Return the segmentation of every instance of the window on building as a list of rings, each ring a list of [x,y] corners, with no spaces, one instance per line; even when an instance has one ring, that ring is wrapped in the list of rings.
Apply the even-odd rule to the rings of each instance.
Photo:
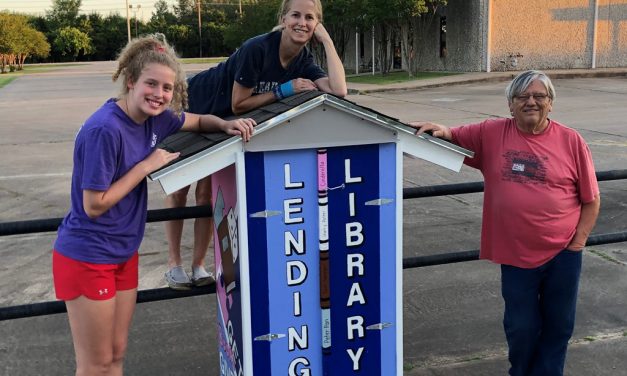
[[[394,47],[393,68],[394,69],[401,69],[402,67],[401,45],[400,41],[396,43],[395,43]]]
[[[446,16],[440,17],[440,57],[443,58],[447,57],[446,35],[446,17],[444,17]]]
[[[362,31],[359,35],[359,57],[363,59],[365,55],[364,42],[364,34]]]

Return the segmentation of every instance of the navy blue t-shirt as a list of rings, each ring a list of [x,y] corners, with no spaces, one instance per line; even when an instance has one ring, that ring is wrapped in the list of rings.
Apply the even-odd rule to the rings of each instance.
[[[306,47],[293,59],[287,69],[283,68],[280,62],[279,51],[281,36],[281,31],[275,31],[254,37],[248,40],[224,62],[213,68],[201,72],[190,79],[188,88],[189,106],[189,112],[200,114],[211,114],[221,117],[233,115],[231,103],[233,85],[235,81],[247,88],[254,88],[253,95],[272,91],[274,87],[296,78],[304,78],[315,81],[328,75],[314,62],[312,54]]]

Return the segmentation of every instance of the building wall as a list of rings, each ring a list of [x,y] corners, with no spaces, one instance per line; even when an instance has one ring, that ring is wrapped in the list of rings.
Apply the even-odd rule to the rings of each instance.
[[[435,20],[425,34],[417,52],[420,70],[447,71],[502,71],[509,70],[591,68],[594,60],[596,68],[627,66],[627,0],[449,0],[446,8],[440,11],[440,16],[445,16],[447,25],[446,40],[447,56],[440,57],[439,19]],[[354,40],[347,48],[344,63],[347,68],[355,68]],[[365,52],[362,67],[371,60],[371,34],[366,31]],[[595,2],[598,2],[598,20],[596,24],[596,43],[594,43],[594,18]]]
[[[591,47],[591,32],[588,28],[592,8],[589,0],[530,0],[524,1],[506,0],[504,1],[493,1],[491,23],[491,70],[549,69],[562,68],[583,68],[590,66]]]
[[[478,71],[485,70],[484,53],[486,46],[486,28],[487,22],[485,14],[487,9],[484,0],[449,0],[447,7],[442,9],[422,38],[422,42],[416,52],[419,62],[420,70],[433,71]],[[360,57],[360,73],[371,72],[372,48],[372,33],[367,29],[363,34],[364,57]],[[355,70],[355,36],[353,35],[346,47],[345,54],[342,59],[345,67],[351,71]],[[440,57],[440,29],[439,16],[445,16],[447,20],[447,57]],[[378,35],[374,36],[378,42]]]
[[[596,67],[622,67],[627,66],[627,1],[609,0],[599,0],[599,6],[597,30],[597,48]]]
[[[371,72],[372,48],[372,34],[371,30],[362,31],[357,39],[356,32],[351,34],[351,38],[345,47],[344,57],[342,59],[344,67],[354,73],[356,66],[356,59],[357,57],[359,73],[364,73]],[[361,49],[361,45],[363,45],[363,52]],[[356,55],[356,48],[359,51]]]
[[[524,1],[514,0],[492,0],[490,29],[491,33],[490,60],[491,70],[555,69],[592,68],[594,19],[594,0],[528,0]],[[625,66],[627,50],[627,0],[598,0],[599,14],[597,26],[597,48],[596,67],[606,67]]]
[[[433,59],[430,64],[425,64],[425,68],[429,67],[433,70],[456,71],[481,71],[484,64],[483,61],[484,52],[486,49],[486,11],[487,9],[481,0],[449,0],[448,5],[444,13],[446,17],[447,29],[446,36],[447,56],[444,58]],[[438,30],[435,30],[433,40],[439,40]]]

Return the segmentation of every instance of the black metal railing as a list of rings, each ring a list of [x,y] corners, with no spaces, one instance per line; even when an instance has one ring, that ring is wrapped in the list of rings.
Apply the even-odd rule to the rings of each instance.
[[[403,199],[409,199],[460,194],[483,192],[483,182],[471,182],[469,183],[451,184],[409,188],[403,189]],[[30,304],[5,307],[0,307],[0,321],[60,313],[66,312],[65,302],[60,301],[50,301]],[[407,269],[461,262],[479,260],[479,250],[463,251],[404,258],[403,263],[403,269]],[[0,236],[25,234],[55,231],[63,218],[44,219],[0,223]],[[137,302],[141,303],[195,296],[215,293],[215,284],[209,286],[195,287],[186,291],[177,291],[167,288],[142,290],[138,292]],[[211,206],[196,206],[183,208],[150,210],[147,213],[147,222],[156,222],[179,219],[186,219],[212,216]],[[627,231],[593,235],[588,238],[586,246],[627,242]],[[598,181],[606,181],[627,179],[627,170],[613,170],[595,173]]]

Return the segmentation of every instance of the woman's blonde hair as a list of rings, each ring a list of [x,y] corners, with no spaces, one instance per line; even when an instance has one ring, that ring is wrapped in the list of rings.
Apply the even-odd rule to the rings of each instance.
[[[121,75],[122,79],[121,96],[128,95],[128,84],[137,82],[142,72],[149,64],[155,63],[170,67],[175,73],[175,78],[173,92],[173,97],[169,107],[176,113],[179,114],[185,110],[188,104],[186,75],[182,69],[176,53],[172,47],[167,43],[163,34],[153,34],[132,40],[123,48],[118,57],[118,66],[112,77],[114,83]]]
[[[289,11],[291,7],[293,0],[283,0],[277,14],[277,25],[272,29],[273,31],[277,30],[281,30],[283,28],[282,24],[283,18]],[[322,7],[321,0],[311,0],[314,4],[315,14],[317,18],[319,23],[322,23],[323,19],[323,11]]]

